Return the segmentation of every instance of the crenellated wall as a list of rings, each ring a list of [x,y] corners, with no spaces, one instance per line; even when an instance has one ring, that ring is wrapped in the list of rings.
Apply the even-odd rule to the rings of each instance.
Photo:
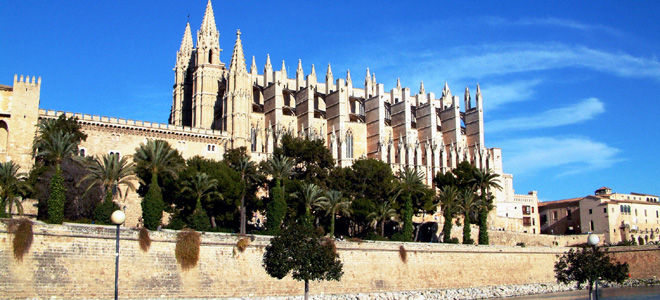
[[[567,248],[451,245],[415,243],[406,244],[407,262],[403,263],[398,255],[401,243],[387,242],[337,242],[338,252],[344,265],[344,275],[340,282],[311,282],[311,294],[325,294],[435,289],[496,285],[553,282],[553,265],[557,254],[561,254]],[[270,278],[261,267],[262,254],[270,238],[258,235],[242,254],[234,248],[238,237],[226,234],[203,234],[200,260],[196,268],[183,272],[174,257],[176,233],[171,231],[151,232],[152,244],[148,253],[139,249],[136,230],[123,229],[121,235],[119,273],[119,285],[120,297],[141,298],[188,298],[239,297],[281,295],[302,295],[303,284],[288,278],[281,280]],[[111,226],[35,224],[34,229],[34,242],[22,262],[16,262],[11,251],[11,236],[3,222],[0,226],[0,289],[2,298],[111,298],[113,294],[114,270],[115,228]],[[635,252],[637,259],[632,262],[646,263],[656,258],[647,271],[633,273],[633,278],[637,275],[648,277],[657,273],[659,249],[650,247],[648,252]],[[647,268],[646,264],[636,264],[630,269]],[[626,256],[625,251],[616,255]]]

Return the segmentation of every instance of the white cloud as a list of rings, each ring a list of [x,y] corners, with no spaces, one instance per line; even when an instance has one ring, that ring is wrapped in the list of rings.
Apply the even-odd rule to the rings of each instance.
[[[519,20],[513,21],[500,18],[490,18],[485,20],[486,23],[490,25],[519,26],[542,26],[561,27],[583,31],[591,32],[596,31],[601,31],[619,37],[624,35],[620,30],[608,26],[596,24],[589,24],[569,19],[547,18],[524,18]]]
[[[535,92],[534,88],[543,81],[539,79],[534,79],[532,80],[528,80],[514,81],[507,84],[499,85],[486,85],[482,86],[482,93],[487,100],[483,103],[485,111],[492,111],[503,105],[508,103],[525,101],[530,99],[534,96]]]
[[[605,112],[604,105],[598,98],[589,98],[575,104],[565,107],[548,110],[539,114],[522,117],[501,120],[497,120],[489,122],[484,126],[489,133],[518,130],[529,130],[555,127],[577,123],[591,119],[600,114]]]
[[[603,143],[593,141],[585,137],[569,137],[565,138],[547,137],[536,137],[501,141],[497,144],[507,151],[503,153],[505,172],[514,174],[535,173],[554,174],[558,176],[581,173],[608,168],[622,159],[616,157],[621,151]],[[554,172],[547,169],[556,168]]]

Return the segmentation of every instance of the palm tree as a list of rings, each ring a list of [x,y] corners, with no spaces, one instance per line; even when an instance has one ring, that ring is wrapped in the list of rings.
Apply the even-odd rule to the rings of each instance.
[[[295,161],[291,158],[284,156],[278,155],[268,159],[264,167],[263,171],[267,174],[271,175],[275,181],[277,186],[281,186],[283,180],[295,175],[295,171],[292,169],[295,165]]]
[[[492,196],[490,192],[491,189],[502,189],[498,179],[499,175],[494,173],[490,170],[486,170],[476,169],[473,178],[470,182],[479,193],[479,197],[486,205],[478,212],[479,218],[479,236],[478,240],[479,244],[489,244],[487,228],[487,220],[489,211],[493,209]]]
[[[471,220],[476,213],[484,207],[484,202],[479,198],[475,196],[474,192],[470,189],[465,189],[460,195],[460,201],[457,206],[462,214],[464,218],[463,223],[463,244],[473,244],[473,240],[471,238],[471,230],[470,226]]]
[[[12,161],[7,161],[9,162],[0,163],[0,201],[2,209],[2,215],[8,212],[8,216],[12,218],[12,209],[15,205],[20,216],[23,215],[23,208],[21,203],[22,195],[30,191],[31,187],[26,183],[27,173],[19,172],[20,168],[17,164]]]
[[[151,230],[155,230],[160,224],[162,213],[164,207],[161,190],[158,184],[158,176],[168,174],[175,179],[178,177],[178,171],[183,167],[182,160],[178,151],[174,149],[164,140],[148,140],[145,144],[141,144],[137,149],[133,159],[136,163],[138,168],[144,169],[151,175],[151,179],[147,193],[143,199],[142,204],[143,218],[145,226]]]
[[[458,203],[457,201],[459,192],[457,186],[443,186],[438,195],[439,204],[443,214],[444,219],[443,230],[443,242],[448,244],[451,240],[451,235],[452,221],[457,209]]]
[[[240,174],[245,187],[241,195],[240,214],[240,234],[246,234],[246,217],[245,198],[246,192],[248,189],[248,184],[255,178],[257,174],[256,165],[248,156],[244,156],[239,159],[238,164],[234,167]]]
[[[202,206],[202,200],[209,201],[210,197],[216,196],[222,199],[223,195],[215,190],[218,184],[218,180],[209,177],[206,173],[202,172],[197,172],[194,177],[190,180],[183,182],[183,187],[180,192],[189,192],[194,195],[196,200],[196,204],[194,214],[204,214]],[[213,228],[217,227],[216,226],[214,218],[210,218],[210,222]]]
[[[89,191],[95,187],[100,187],[102,191],[102,197],[101,202],[114,200],[115,195],[125,198],[129,191],[136,191],[135,181],[140,182],[136,175],[134,165],[125,157],[120,158],[116,155],[112,154],[106,154],[99,158],[96,156],[86,161],[86,166],[89,173],[82,178],[78,183],[78,185],[88,181],[88,186],[85,192]],[[124,191],[122,196],[122,187],[125,187]]]
[[[396,210],[391,206],[392,202],[388,201],[384,201],[379,205],[377,206],[375,211],[366,216],[368,220],[371,220],[371,225],[375,227],[380,222],[381,236],[384,236],[385,224],[387,221],[398,216]]]
[[[325,193],[325,200],[319,200],[318,205],[322,210],[326,211],[326,216],[331,215],[331,221],[329,237],[334,238],[335,220],[337,214],[343,214],[346,216],[350,216],[351,212],[350,205],[352,203],[342,196],[342,192],[335,190],[330,190]]]
[[[318,186],[312,183],[303,183],[299,192],[292,194],[292,197],[301,200],[305,208],[305,217],[307,222],[310,222],[305,225],[311,225],[311,220],[312,212],[314,208],[319,206],[319,202],[327,199],[323,194],[322,189]]]
[[[412,215],[413,217],[413,202],[412,204],[413,197],[416,197],[426,189],[426,187],[423,182],[423,177],[422,173],[417,171],[412,168],[407,168],[398,173],[398,181],[395,187],[396,196],[402,195],[405,203],[404,214],[404,221],[403,232],[405,239],[409,240],[412,236],[413,232]]]

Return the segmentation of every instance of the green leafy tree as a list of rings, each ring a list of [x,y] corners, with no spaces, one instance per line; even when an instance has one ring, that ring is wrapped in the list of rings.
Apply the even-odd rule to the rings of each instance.
[[[178,177],[178,171],[183,168],[183,160],[178,151],[174,149],[164,140],[149,140],[137,148],[133,158],[137,165],[138,171],[138,176],[145,182],[149,182],[148,190],[142,201],[143,220],[145,227],[151,230],[157,229],[161,222],[164,205],[162,193],[158,180],[159,176],[168,175],[175,179]],[[150,181],[146,181],[146,177],[150,177]]]
[[[479,235],[478,242],[480,245],[489,244],[487,221],[489,212],[493,209],[493,197],[490,189],[502,189],[498,179],[499,175],[494,173],[490,170],[485,170],[475,169],[473,177],[471,181],[477,191],[479,191],[479,197],[484,204],[478,212]]]
[[[335,223],[336,215],[338,214],[342,214],[346,216],[350,216],[351,212],[350,207],[351,204],[349,200],[343,197],[342,192],[334,190],[330,190],[325,193],[325,199],[318,202],[318,206],[324,211],[326,212],[326,216],[330,216],[330,228],[329,237],[334,238]]]
[[[202,204],[202,201],[209,202],[211,197],[215,196],[222,199],[223,197],[220,193],[215,190],[218,184],[218,181],[209,177],[206,173],[199,172],[191,179],[183,182],[182,193],[191,193],[195,198],[196,205],[193,212],[191,224],[193,229],[200,231],[205,231],[212,227],[211,222]]]
[[[0,215],[6,215],[11,218],[13,214],[12,208],[15,206],[19,215],[23,216],[23,208],[21,202],[24,196],[31,192],[32,188],[27,182],[27,174],[20,171],[20,167],[12,161],[7,161],[9,162],[0,163],[0,206],[2,207],[2,211],[0,211]]]
[[[241,179],[246,187],[252,183],[257,175],[257,171],[256,164],[250,160],[249,156],[241,157],[237,164],[233,166],[236,171],[240,173]],[[246,234],[246,212],[245,197],[247,192],[247,188],[241,195],[240,212],[240,234]]]
[[[453,223],[453,218],[455,217],[458,210],[458,196],[459,192],[457,187],[452,185],[447,185],[442,187],[438,195],[439,202],[443,215],[444,219],[443,228],[443,243],[451,243],[451,231]]]
[[[55,224],[61,224],[64,219],[64,208],[66,197],[65,198],[66,190],[64,184],[64,180],[61,173],[61,169],[56,169],[55,173],[51,179],[49,192],[50,194],[48,204],[48,222]]]
[[[261,170],[266,174],[272,176],[274,182],[270,190],[271,199],[267,206],[267,216],[266,227],[270,233],[275,235],[279,233],[280,228],[286,214],[287,206],[283,181],[289,179],[294,173],[293,169],[294,165],[293,159],[285,156],[278,155],[270,158],[264,163],[262,165]]]
[[[417,199],[428,189],[423,182],[423,178],[422,173],[411,168],[407,168],[398,173],[398,181],[395,186],[395,190],[398,196],[402,197],[404,205],[403,214],[404,223],[402,232],[404,241],[411,241],[413,236],[413,225],[412,221],[413,213],[413,198]]]
[[[310,227],[299,224],[293,224],[282,230],[281,234],[272,238],[264,253],[262,265],[267,273],[272,277],[282,279],[290,273],[295,280],[304,281],[305,287],[304,299],[308,299],[309,287],[309,281],[335,280],[339,281],[343,274],[343,266],[340,260],[333,242],[329,239],[324,239]]]
[[[384,237],[385,235],[385,225],[387,221],[397,217],[398,215],[396,211],[392,206],[392,202],[388,201],[384,201],[377,206],[375,211],[374,211],[368,215],[368,219],[371,221],[371,225],[375,227],[380,223],[380,235]]]
[[[610,282],[622,283],[628,277],[629,267],[627,263],[616,262],[612,260],[607,251],[603,251],[596,247],[589,249],[585,247],[579,250],[571,249],[562,256],[558,256],[558,260],[554,266],[555,275],[558,282],[565,283],[576,282],[578,289],[582,285],[588,283],[590,299],[593,294],[593,288],[595,281],[600,280]]]
[[[285,134],[281,139],[281,146],[274,150],[274,156],[284,156],[292,158],[295,163],[293,178],[297,180],[313,183],[323,188],[327,188],[328,177],[330,170],[334,167],[335,162],[330,151],[326,146],[324,140],[310,140]]]
[[[318,186],[312,183],[303,183],[299,192],[292,194],[292,198],[299,200],[304,209],[303,223],[311,226],[313,217],[312,213],[314,209],[320,206],[320,202],[328,199],[323,195],[323,190]]]
[[[463,244],[473,244],[474,242],[471,237],[471,228],[470,226],[472,217],[475,216],[478,211],[483,208],[484,203],[480,199],[476,197],[473,191],[467,189],[460,193],[460,198],[459,202],[457,206],[463,215]]]

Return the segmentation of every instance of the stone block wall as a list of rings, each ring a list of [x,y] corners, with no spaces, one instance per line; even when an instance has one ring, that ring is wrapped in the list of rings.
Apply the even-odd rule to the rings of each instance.
[[[564,252],[566,248],[537,247],[477,246],[413,243],[404,244],[408,259],[405,263],[399,257],[399,247],[403,244],[392,242],[337,242],[337,248],[344,266],[344,275],[339,282],[311,282],[310,289],[311,294],[330,294],[438,289],[477,286],[554,282],[553,265],[557,255]],[[119,283],[120,298],[205,298],[286,295],[302,295],[304,285],[288,277],[282,280],[270,278],[260,265],[264,249],[270,237],[257,236],[242,254],[234,247],[239,239],[236,235],[209,233],[203,234],[199,264],[186,272],[182,270],[174,255],[176,232],[171,231],[151,232],[152,244],[148,252],[140,251],[136,230],[126,229],[121,232]],[[72,225],[49,225],[37,223],[34,227],[34,242],[21,263],[14,259],[11,248],[11,235],[4,224],[0,224],[0,289],[3,298],[111,298],[114,292],[115,232],[114,226]],[[659,255],[660,250],[641,255]],[[645,262],[650,258],[636,260]],[[639,276],[651,274],[642,272]]]

